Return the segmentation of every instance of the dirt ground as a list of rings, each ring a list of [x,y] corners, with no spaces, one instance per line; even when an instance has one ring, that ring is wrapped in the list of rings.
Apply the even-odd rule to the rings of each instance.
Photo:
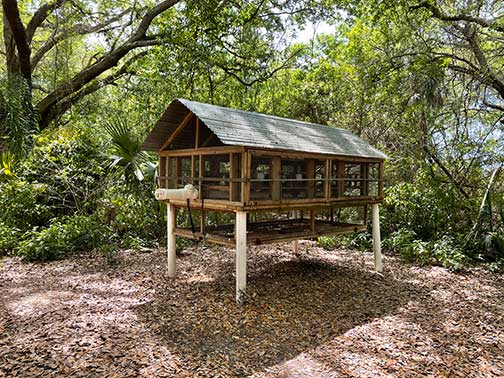
[[[478,268],[455,274],[439,267],[418,267],[391,257],[384,257],[384,276],[373,273],[372,254],[347,251],[326,251],[309,242],[302,242],[299,256],[292,255],[289,244],[251,248],[249,255],[248,304],[242,308],[234,304],[234,250],[214,246],[188,249],[178,260],[178,277],[173,280],[166,276],[165,259],[163,251],[121,252],[115,265],[111,265],[101,256],[88,256],[44,264],[29,264],[10,257],[2,261],[0,271],[0,376],[13,377],[249,377],[415,377],[419,376],[480,377],[504,377],[504,277]]]

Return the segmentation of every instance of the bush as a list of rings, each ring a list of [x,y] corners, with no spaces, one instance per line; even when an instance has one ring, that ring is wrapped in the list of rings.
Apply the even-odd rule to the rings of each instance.
[[[467,231],[470,227],[469,219],[471,215],[466,213],[466,205],[460,195],[451,189],[421,178],[415,183],[401,183],[386,189],[385,200],[381,211],[382,225],[382,231],[385,237],[399,230],[406,230],[406,232],[413,232],[419,240],[429,241],[437,239],[446,234],[453,234]]]
[[[64,217],[60,219],[54,219],[48,227],[44,228],[36,228],[25,233],[24,237],[15,250],[16,254],[30,261],[45,261],[58,259],[75,252],[92,249],[104,242],[108,242],[111,233],[102,225],[96,222],[92,216],[75,215],[68,217]]]
[[[46,185],[35,183],[30,183],[24,180],[14,178],[0,185],[0,189],[2,193],[0,197],[0,222],[15,229],[25,229],[46,224],[51,217],[51,208],[45,203],[44,198],[46,190]]]
[[[325,236],[317,238],[317,245],[327,250],[333,250],[339,248],[346,248],[355,249],[363,251],[367,250],[372,249],[372,240],[371,235],[367,232],[356,232],[358,233],[353,233],[336,236]]]
[[[455,270],[459,270],[468,259],[458,245],[455,239],[446,235],[437,240],[427,242],[418,239],[416,234],[412,230],[403,229],[393,233],[383,241],[383,248],[399,254],[407,259],[420,264],[439,264],[445,267]]]
[[[0,223],[0,256],[12,254],[12,250],[13,252],[17,246],[20,236],[21,238],[22,232],[17,228],[13,227]]]

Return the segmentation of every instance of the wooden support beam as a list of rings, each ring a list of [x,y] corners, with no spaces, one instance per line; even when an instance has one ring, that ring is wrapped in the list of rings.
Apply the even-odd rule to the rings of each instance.
[[[173,163],[174,170],[173,174],[174,180],[174,188],[176,189],[178,188],[180,172],[180,158],[176,157],[174,157],[174,165]]]
[[[158,187],[162,188],[166,188],[167,186],[167,179],[166,162],[167,158],[165,157],[159,157],[158,178]]]
[[[242,171],[241,162],[241,153],[230,153],[230,179],[241,179],[241,169]],[[229,182],[230,188],[230,193],[229,200],[233,202],[241,202],[241,182]]]
[[[209,143],[210,143],[213,138],[217,138],[217,136],[212,132],[203,142],[201,145],[202,148],[207,147]]]
[[[380,229],[379,216],[379,204],[372,204],[372,227],[373,243],[373,247],[375,266],[375,270],[378,272],[382,272],[382,266],[381,243]]]
[[[331,171],[332,167],[331,166],[331,159],[327,159],[325,160],[324,177],[326,179],[328,179],[331,175]],[[330,180],[326,180],[324,183],[324,196],[326,199],[330,199],[331,195],[331,182]]]
[[[247,264],[247,213],[239,210],[236,214],[236,219],[235,223],[236,227],[235,237],[236,243],[236,257],[235,255],[236,263],[236,303],[240,305],[244,304],[246,297]]]
[[[246,204],[249,202],[250,190],[250,180],[249,182],[251,171],[251,156],[249,152],[245,151],[242,155],[242,178],[243,180],[241,188],[241,199],[242,203]]]
[[[281,198],[281,159],[280,157],[273,157],[272,162],[272,179],[275,181],[272,181],[272,200],[275,201],[279,201]]]
[[[166,178],[166,188],[170,188],[171,181],[170,179],[171,175],[170,164],[170,158],[168,157],[166,157],[165,162],[166,166],[165,170]]]
[[[196,125],[195,138],[195,142],[194,147],[197,149],[199,147],[200,131],[201,126],[200,125],[200,121],[198,117],[196,117]]]
[[[176,238],[175,234],[176,222],[176,207],[171,204],[167,204],[167,258],[168,272],[168,276],[172,278],[176,276]]]
[[[189,112],[185,117],[182,122],[178,125],[174,132],[172,133],[168,139],[163,145],[160,151],[162,151],[169,146],[180,133],[183,130],[190,120],[192,118],[193,114],[192,112]]]
[[[200,213],[200,231],[201,235],[204,235],[206,231],[205,229],[206,227],[206,214],[205,210],[201,210]]]
[[[338,174],[338,197],[342,197],[344,196],[345,188],[345,180],[344,182],[345,176],[345,162],[343,161],[339,161],[337,162],[338,166],[337,172]]]

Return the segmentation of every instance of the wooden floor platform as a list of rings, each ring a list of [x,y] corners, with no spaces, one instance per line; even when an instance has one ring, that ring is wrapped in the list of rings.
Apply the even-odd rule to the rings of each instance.
[[[249,222],[247,225],[247,244],[258,245],[294,240],[315,238],[320,236],[329,235],[335,235],[366,230],[367,226],[362,224],[352,223],[333,222],[326,220],[315,220],[313,225],[309,219],[288,219],[286,220],[281,220],[257,222]],[[228,224],[215,227],[208,227],[204,235],[199,232],[194,232],[189,228],[175,228],[175,235],[198,240],[205,239],[211,242],[231,246],[235,246],[234,230],[234,224]]]

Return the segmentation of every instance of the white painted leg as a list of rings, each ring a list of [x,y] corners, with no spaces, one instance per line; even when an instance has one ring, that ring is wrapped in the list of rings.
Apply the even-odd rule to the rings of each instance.
[[[379,216],[379,204],[372,204],[372,228],[373,244],[373,248],[375,264],[375,270],[378,272],[382,272],[382,266],[381,243],[380,229]]]
[[[175,277],[176,273],[176,237],[175,235],[176,213],[175,205],[167,204],[167,250],[168,272],[168,277]]]
[[[298,254],[299,246],[298,240],[293,240],[292,243],[292,249],[294,254]]]
[[[247,213],[242,211],[237,211],[236,214],[235,230],[236,244],[236,304],[243,304],[245,300],[247,272],[247,234],[246,236],[247,228]]]

